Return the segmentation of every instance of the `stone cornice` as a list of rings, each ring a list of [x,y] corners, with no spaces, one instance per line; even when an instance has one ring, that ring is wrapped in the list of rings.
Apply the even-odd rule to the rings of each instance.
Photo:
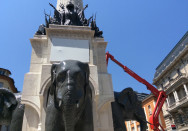
[[[169,94],[181,85],[183,84],[181,83],[186,83],[188,79],[187,76],[183,75],[181,76],[179,76],[178,79],[173,82],[167,87],[165,89],[166,94],[168,95]]]
[[[157,77],[153,79],[153,84],[155,85],[157,81],[161,78],[174,66],[178,61],[179,60],[183,57],[182,56],[186,55],[184,54],[187,53],[188,49],[188,48],[186,45],[186,49],[184,49],[174,60],[170,63],[171,64],[167,66],[161,73],[161,75],[160,73]]]
[[[11,72],[9,70],[2,68],[0,68],[0,70],[2,70],[7,71],[11,76]]]
[[[45,37],[42,38],[38,37],[35,36],[34,38],[30,39],[31,44],[36,42],[39,43],[47,42],[47,38]]]
[[[90,27],[86,26],[73,26],[57,25],[50,25],[49,28],[46,28],[46,36],[48,37],[52,35],[58,36],[62,36],[60,37],[65,36],[67,39],[67,37],[74,38],[81,38],[79,37],[84,38],[82,37],[89,39],[87,38],[92,38],[94,36],[94,32],[93,29],[92,31]]]
[[[176,45],[164,59],[159,65],[156,69],[156,72],[153,80],[153,84],[157,84],[156,83],[166,72],[172,68],[172,66],[174,66],[177,61],[187,52],[188,48],[187,44],[188,46],[187,40],[188,42],[188,32],[186,32],[186,33]]]

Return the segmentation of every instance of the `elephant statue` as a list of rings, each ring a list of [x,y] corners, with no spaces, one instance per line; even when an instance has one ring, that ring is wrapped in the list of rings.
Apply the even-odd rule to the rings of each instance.
[[[114,131],[126,131],[125,121],[135,120],[139,122],[140,123],[141,131],[146,131],[147,127],[146,117],[144,111],[142,107],[142,105],[141,101],[139,101],[136,94],[133,90],[132,88],[127,88],[120,92],[114,92],[115,101],[111,103],[112,107],[113,122],[114,126]]]
[[[24,111],[25,106],[21,104],[21,98],[19,97],[16,99],[15,95],[9,90],[5,88],[0,88],[0,125],[8,127],[8,130],[11,131],[22,131],[22,127]],[[1,131],[1,127],[0,129]]]
[[[18,103],[17,104],[16,98],[13,93],[9,90],[5,88],[0,88],[0,125],[10,125],[12,118],[13,109],[14,111],[16,107]]]
[[[89,85],[89,67],[87,63],[83,63],[79,61],[73,60],[67,60],[60,62],[60,64],[53,64],[51,68],[51,85],[48,91],[46,109],[45,131],[93,131],[93,126],[92,97],[92,93],[91,89]]]

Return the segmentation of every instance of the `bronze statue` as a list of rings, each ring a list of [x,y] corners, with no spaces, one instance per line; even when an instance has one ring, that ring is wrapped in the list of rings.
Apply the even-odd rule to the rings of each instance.
[[[125,121],[135,120],[139,122],[140,123],[141,131],[146,131],[147,127],[147,124],[145,115],[144,110],[143,110],[141,101],[138,100],[137,95],[133,90],[132,88],[127,88],[120,92],[114,92],[115,100],[116,101],[111,103],[112,107],[113,120],[114,126],[114,131],[126,131]]]
[[[0,88],[0,125],[7,126],[9,126],[10,131],[20,131],[22,130],[22,126],[23,120],[24,110],[25,106],[22,104],[21,103],[21,99],[20,97],[16,99],[15,95],[9,90],[5,88]]]
[[[48,93],[46,115],[45,130],[48,131],[93,131],[93,127],[92,98],[92,93],[91,89],[89,85],[89,68],[88,64],[73,60],[67,60],[63,61],[59,64],[53,64],[51,70],[51,86],[49,89]]]
[[[73,4],[70,2],[69,2],[66,7],[65,14],[64,13],[65,17],[64,16],[65,20],[64,25],[74,25],[81,26],[84,24],[81,22],[81,18],[80,18],[78,13],[75,11],[74,4]]]
[[[91,30],[94,30],[95,32],[94,37],[98,37],[103,38],[102,34],[104,33],[98,29],[100,28],[96,26],[96,16],[94,20],[93,17],[93,16],[88,19],[85,18],[85,16],[84,12],[88,7],[88,5],[87,5],[82,9],[80,9],[79,5],[76,6],[70,2],[66,5],[66,8],[62,3],[60,6],[61,10],[58,11],[50,2],[49,4],[54,10],[54,16],[52,17],[49,15],[45,13],[45,25],[43,24],[39,26],[38,31],[34,34],[37,35],[46,35],[46,33],[45,28],[49,28],[49,24],[67,25],[82,26],[89,26],[91,22]]]
[[[103,38],[102,34],[103,36],[103,31],[100,31],[98,26],[97,28],[96,21],[96,15],[94,20],[92,17],[91,26],[91,30],[94,30],[95,31],[94,36],[94,37],[98,37]]]

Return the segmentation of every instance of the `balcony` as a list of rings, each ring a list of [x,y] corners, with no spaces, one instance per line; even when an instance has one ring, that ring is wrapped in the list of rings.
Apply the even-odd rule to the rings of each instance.
[[[178,110],[179,109],[182,107],[187,106],[188,104],[188,94],[186,94],[186,90],[187,86],[186,88],[182,85],[177,88],[176,89],[176,90],[172,92],[168,95],[168,99],[169,107],[167,109],[169,112]]]
[[[173,104],[172,102],[169,106],[169,108],[171,108],[175,106],[176,105],[175,101]]]
[[[188,98],[186,96],[182,98],[178,101],[181,102],[183,101]]]
[[[179,110],[178,111],[178,112],[173,114],[173,118],[176,126],[178,130],[180,130],[187,131],[188,127],[187,128],[188,124],[188,123],[186,115],[186,111],[181,109]]]
[[[172,112],[176,111],[180,108],[186,106],[184,105],[188,105],[188,96],[186,96],[182,98],[177,102],[175,102],[170,105],[169,106],[167,110],[169,111],[167,112]]]
[[[181,101],[184,100],[186,97],[186,92],[183,86],[184,85],[180,86],[176,91],[180,102]]]
[[[172,93],[168,95],[169,107],[170,107],[174,106],[176,102],[175,101],[174,94]]]
[[[182,73],[178,75],[175,79],[171,79],[167,85],[165,87],[164,85],[164,90],[166,90],[175,84],[175,83],[184,78],[187,78],[185,73]]]

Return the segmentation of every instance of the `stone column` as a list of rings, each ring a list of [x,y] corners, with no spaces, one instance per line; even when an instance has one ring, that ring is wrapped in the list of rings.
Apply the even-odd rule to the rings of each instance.
[[[186,94],[186,96],[188,96],[188,92],[186,84],[183,84]]]
[[[38,131],[41,131],[41,128],[42,124],[40,122],[38,125]]]
[[[174,91],[173,94],[174,94],[175,102],[179,102],[179,99],[176,91]]]
[[[169,103],[169,98],[170,100],[169,95],[167,99],[166,98],[167,104],[168,108],[170,106]]]
[[[57,8],[56,6],[57,10],[60,10],[60,6],[58,5],[62,4],[66,6],[68,2],[72,2],[76,7],[78,5],[82,10],[83,8],[83,0],[57,0]]]

